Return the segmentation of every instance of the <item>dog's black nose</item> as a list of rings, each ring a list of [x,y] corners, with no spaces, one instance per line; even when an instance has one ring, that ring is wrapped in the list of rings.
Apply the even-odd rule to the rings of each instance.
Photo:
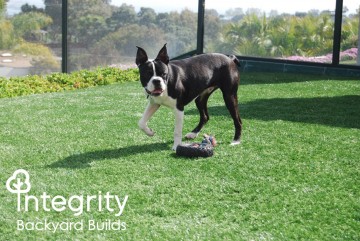
[[[154,85],[160,85],[160,80],[158,79],[154,79],[153,82]]]

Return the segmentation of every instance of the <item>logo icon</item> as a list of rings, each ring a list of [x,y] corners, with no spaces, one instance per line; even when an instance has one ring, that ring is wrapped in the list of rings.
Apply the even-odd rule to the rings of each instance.
[[[26,170],[22,169],[17,169],[13,174],[7,181],[6,184],[6,186],[9,192],[14,193],[20,194],[21,193],[27,193],[30,191],[31,187],[29,174]]]
[[[19,169],[14,172],[12,176],[7,180],[6,185],[7,190],[12,193],[17,193],[18,207],[18,211],[20,211],[21,198],[21,194],[23,193],[27,193],[31,190],[30,178],[29,174],[26,170],[22,169]]]

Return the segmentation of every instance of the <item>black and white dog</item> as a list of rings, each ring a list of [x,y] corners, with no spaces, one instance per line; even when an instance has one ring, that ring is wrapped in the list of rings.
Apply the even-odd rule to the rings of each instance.
[[[158,52],[158,56],[153,60],[149,60],[147,54],[144,49],[138,47],[136,59],[136,63],[139,69],[141,83],[149,99],[149,102],[142,117],[138,123],[140,128],[149,136],[153,136],[155,132],[147,126],[147,122],[158,109],[162,105],[172,108],[175,113],[175,125],[173,150],[181,144],[184,112],[184,106],[194,99],[200,114],[200,121],[193,131],[184,136],[189,139],[195,139],[204,125],[209,119],[207,107],[207,102],[210,95],[218,88],[222,91],[225,104],[233,119],[235,128],[235,133],[234,138],[231,144],[235,145],[240,143],[242,124],[238,108],[237,92],[239,83],[239,74],[237,66],[239,62],[235,56],[228,57],[222,54],[204,54],[181,60],[177,60],[169,61],[166,45]]]

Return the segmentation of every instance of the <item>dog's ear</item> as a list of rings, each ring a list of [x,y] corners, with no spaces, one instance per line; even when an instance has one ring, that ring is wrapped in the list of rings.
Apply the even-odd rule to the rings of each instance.
[[[136,58],[136,65],[138,66],[142,64],[147,62],[148,61],[148,57],[146,52],[143,48],[136,46],[138,48]]]
[[[166,43],[160,51],[159,51],[158,55],[155,60],[159,60],[166,64],[166,66],[169,62],[169,57],[167,53],[167,50]]]

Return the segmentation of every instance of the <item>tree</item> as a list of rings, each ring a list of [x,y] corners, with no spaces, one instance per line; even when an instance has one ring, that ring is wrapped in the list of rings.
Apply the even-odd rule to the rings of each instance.
[[[230,9],[225,12],[225,17],[230,19],[235,22],[239,21],[245,16],[244,12],[242,8],[233,8],[235,9]]]
[[[106,19],[106,24],[107,22],[108,27],[111,31],[115,31],[121,27],[136,23],[137,19],[137,17],[135,9],[132,5],[122,4],[117,10],[113,12],[110,18]]]
[[[24,5],[22,7],[23,12],[7,19],[0,17],[0,49],[6,49],[11,51],[16,54],[26,54],[31,60],[32,66],[31,73],[41,74],[59,71],[60,65],[59,61],[55,59],[50,49],[39,43],[30,43],[29,41],[37,40],[37,34],[42,30],[49,26],[52,22],[51,17],[45,14],[39,9],[34,6]],[[1,8],[5,6],[3,0],[0,4]]]
[[[52,18],[52,23],[49,27],[48,29],[49,35],[52,41],[55,42],[59,41],[60,37],[62,33],[61,26],[62,28],[62,0],[44,0],[45,8],[45,13]]]
[[[31,61],[33,67],[31,70],[31,74],[48,74],[52,72],[56,72],[59,71],[60,67],[60,63],[54,57],[50,49],[40,44],[34,43],[30,43],[22,41],[20,41],[13,50],[14,52],[19,53],[25,54],[31,56],[32,60]]]
[[[10,49],[14,46],[15,42],[15,37],[14,30],[13,26],[10,21],[4,19],[0,19],[0,49]]]
[[[22,13],[14,16],[11,20],[12,23],[14,27],[15,33],[15,35],[19,38],[23,38],[26,40],[35,40],[36,38],[36,34],[41,30],[48,26],[52,23],[52,19],[49,16],[39,12],[30,12],[26,13]]]
[[[107,18],[111,17],[112,9],[108,2],[110,1],[96,0],[84,0],[80,1],[76,0],[69,0],[69,11],[68,28],[68,32],[70,39],[72,43],[79,43],[86,48],[88,48],[98,40],[104,36],[110,31],[107,27],[106,20]]]
[[[275,18],[279,16],[279,14],[277,10],[271,10],[269,14],[270,19],[271,18]]]
[[[6,7],[6,2],[9,0],[0,0],[0,14],[1,14],[5,11]]]
[[[44,13],[44,9],[43,8],[39,8],[34,5],[30,5],[27,3],[21,6],[21,12],[24,13],[33,12],[37,12]]]
[[[156,47],[161,43],[166,43],[164,32],[158,28],[154,27],[149,27],[142,25],[133,24],[120,28],[116,31],[107,35],[91,47],[81,54],[71,56],[70,63],[72,61],[71,70],[86,68],[90,68],[94,66],[105,65],[121,62],[129,62],[128,56],[133,56],[136,50],[135,45],[141,46],[147,49],[149,56],[155,56],[158,50]],[[89,55],[93,56],[90,58],[86,57]],[[134,62],[132,58],[130,62]]]
[[[44,0],[45,8],[45,13],[51,17],[53,21],[53,25],[61,27],[62,21],[62,0]]]
[[[279,57],[295,55],[310,56],[317,56],[327,54],[332,51],[333,32],[334,24],[329,13],[322,13],[321,15],[309,14],[303,16],[279,15],[275,15],[268,17],[264,14],[261,17],[256,11],[252,13],[248,11],[245,17],[240,21],[227,24],[222,28],[223,43],[218,44],[222,52],[225,48],[228,52],[232,52],[244,55],[270,57]]]
[[[215,50],[215,46],[219,44],[221,25],[220,17],[217,11],[215,10],[206,10],[205,15],[205,37],[204,35],[205,40],[206,52],[214,52]]]
[[[89,14],[87,15],[82,16],[77,20],[77,24],[75,25],[75,29],[77,36],[77,40],[82,43],[86,46],[89,47],[95,43],[104,36],[108,33],[107,25],[103,16],[94,14]]]
[[[135,45],[139,45],[146,49],[149,55],[155,55],[159,49],[155,48],[161,43],[165,43],[165,33],[161,29],[154,27],[148,27],[144,25],[138,25],[134,24],[121,28],[114,32],[109,34],[99,41],[95,46],[96,49],[103,51],[101,54],[104,55],[105,53],[108,55],[113,56],[112,52],[113,53],[117,53],[123,56],[132,56],[134,53]]]
[[[150,8],[141,7],[140,10],[139,14],[138,12],[139,24],[142,25],[149,26],[153,24],[155,24],[156,20],[156,13],[154,9]]]

